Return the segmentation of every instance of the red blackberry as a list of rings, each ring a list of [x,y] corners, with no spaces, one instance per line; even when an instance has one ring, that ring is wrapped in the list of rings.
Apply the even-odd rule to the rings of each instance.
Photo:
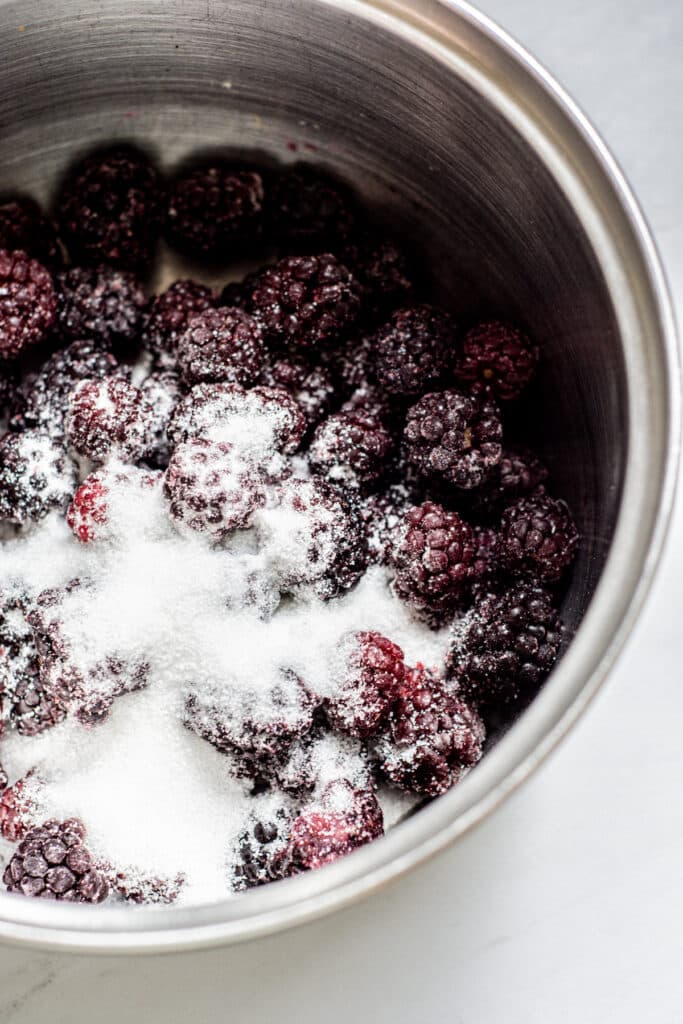
[[[150,464],[162,468],[167,467],[171,451],[167,433],[174,411],[182,396],[180,380],[176,374],[170,371],[160,371],[151,374],[141,383],[140,388],[143,398],[151,410],[151,414],[146,418],[145,457]]]
[[[266,196],[266,217],[269,233],[289,251],[309,254],[330,248],[347,238],[352,231],[355,216],[350,195],[343,186],[320,171],[306,166],[297,166],[272,177]]]
[[[538,348],[518,329],[503,323],[495,321],[480,324],[465,335],[461,351],[455,366],[455,377],[473,393],[488,393],[500,401],[508,401],[519,397],[534,375],[539,357]]]
[[[502,516],[500,528],[500,560],[503,567],[517,576],[527,574],[545,583],[556,583],[575,559],[579,538],[577,530],[566,503],[543,493],[520,498],[505,509]]]
[[[472,577],[476,549],[473,530],[456,512],[446,511],[441,505],[428,501],[410,508],[405,515],[393,556],[395,570],[394,589],[400,597],[425,616],[439,621],[456,609],[462,598]]]
[[[176,356],[180,371],[186,384],[192,386],[198,383],[225,382],[246,386],[256,383],[265,359],[261,328],[257,320],[241,309],[221,307],[192,315],[177,341]]]
[[[379,385],[391,394],[405,396],[420,395],[439,383],[450,367],[456,336],[456,328],[450,317],[442,311],[426,305],[402,308],[395,312],[387,324],[378,330],[374,339],[374,372]]]
[[[135,276],[130,273],[104,266],[94,267],[75,267],[57,276],[57,327],[66,340],[91,339],[105,348],[123,347],[129,349],[135,345],[141,333],[147,301],[143,290]]]
[[[499,411],[493,402],[452,390],[426,394],[408,410],[404,432],[404,443],[406,459],[414,469],[423,476],[443,480],[461,489],[471,489],[482,484],[500,461],[502,453],[502,428]]]
[[[321,805],[326,810],[344,814],[349,822],[350,834],[357,845],[361,845],[382,835],[384,831],[384,822],[382,809],[373,790],[367,786],[360,788],[344,778],[338,778],[327,784],[320,794]]]
[[[43,265],[20,250],[12,251],[0,250],[0,360],[12,360],[47,337],[55,321],[57,300],[51,275]]]
[[[175,355],[178,342],[192,316],[213,308],[215,304],[215,297],[210,288],[190,280],[177,280],[151,301],[143,333],[143,341],[146,347],[154,356],[161,369],[176,369]]]
[[[84,903],[100,903],[108,896],[109,888],[106,879],[94,863],[92,856],[85,844],[86,829],[78,819],[71,819],[61,822],[53,819],[29,830],[6,867],[3,876],[3,881],[8,891],[22,893],[29,896]]]
[[[29,829],[36,824],[35,817],[36,810],[28,784],[34,772],[30,772],[5,789],[0,796],[0,833],[5,840],[15,843],[21,840]]]
[[[7,194],[0,197],[0,249],[9,251],[22,250],[51,270],[59,269],[63,262],[63,257],[57,236],[55,225],[45,214],[37,202],[29,196],[21,194]]]
[[[368,737],[376,732],[398,692],[405,674],[404,656],[401,648],[377,632],[362,631],[345,638],[339,645],[338,656],[340,663],[338,670],[339,684],[334,696],[327,699],[325,705],[331,724],[342,731],[358,737]]]
[[[281,806],[272,816],[266,819],[253,819],[240,835],[236,843],[236,861],[232,867],[232,879],[233,889],[238,892],[257,887],[286,877],[288,869],[288,847],[292,816]]]
[[[393,442],[391,435],[378,419],[358,412],[341,412],[328,417],[317,427],[309,448],[309,461],[313,471],[326,476],[334,482],[353,488],[369,487],[379,481],[388,471]]]
[[[53,509],[66,507],[75,489],[77,481],[75,467],[63,447],[37,431],[27,431],[21,434],[6,434],[0,441],[0,519],[20,524],[41,519]]]
[[[70,397],[65,427],[68,442],[78,453],[100,463],[113,454],[125,461],[136,461],[144,455],[149,436],[148,425],[153,416],[153,412],[144,399],[140,389],[120,378],[111,376],[102,380],[83,380],[78,383]]]
[[[249,286],[248,309],[262,325],[266,342],[274,346],[310,349],[333,343],[354,324],[360,312],[360,289],[352,274],[330,254],[322,254],[318,256],[286,258],[252,276]]]
[[[104,263],[124,269],[146,269],[152,261],[161,223],[161,188],[157,172],[145,155],[131,147],[117,146],[105,151],[89,155],[72,167],[61,188],[56,207],[58,221],[64,239],[75,262]]]
[[[240,246],[260,233],[262,225],[263,183],[260,173],[240,169],[219,163],[197,168],[177,178],[170,190],[166,227],[167,238],[172,246],[189,255],[212,260],[226,260],[240,255]]]
[[[463,695],[477,705],[487,706],[524,700],[533,696],[555,663],[562,643],[563,628],[549,591],[535,583],[519,583],[501,591],[487,593],[453,628],[448,666]]]
[[[419,665],[407,671],[399,698],[392,707],[386,729],[377,742],[375,748],[381,770],[391,783],[403,789],[433,797],[443,794],[460,780],[465,770],[477,763],[481,756],[485,733],[484,725],[477,712],[458,696],[456,689],[443,680],[437,672]]]
[[[284,389],[295,399],[309,427],[314,426],[329,412],[335,397],[335,387],[329,372],[323,366],[312,366],[296,357],[289,356],[266,363],[259,382],[267,386]]]
[[[173,452],[164,479],[164,492],[169,501],[169,512],[178,528],[208,535],[213,540],[220,540],[233,530],[246,526],[256,509],[266,502],[263,482],[258,470],[245,463],[231,444],[214,442],[196,437],[177,446]]]
[[[289,875],[295,875],[305,871],[320,868],[344,856],[383,833],[382,813],[373,794],[364,794],[364,799],[354,801],[354,805],[346,811],[311,811],[301,814],[292,824],[289,848]]]
[[[389,564],[392,560],[393,552],[399,541],[399,537],[405,514],[411,505],[410,492],[404,484],[394,484],[387,491],[367,496],[360,504],[359,513],[363,524],[371,562],[378,564]]]
[[[116,464],[89,475],[78,488],[67,511],[66,521],[76,537],[84,544],[103,541],[112,539],[116,533],[115,527],[110,521],[110,495],[112,487],[118,488],[119,501],[125,500],[129,502],[131,507],[138,504],[140,495],[160,485],[162,474],[158,471],[146,470]]]
[[[395,307],[406,302],[412,294],[413,284],[407,259],[404,253],[392,242],[366,238],[359,242],[353,242],[342,250],[341,255],[342,261],[351,271],[359,282],[362,292],[364,315],[374,320],[384,317]]]
[[[256,518],[257,535],[263,557],[281,592],[299,595],[312,592],[322,599],[329,599],[348,589],[356,583],[366,568],[367,555],[361,526],[355,511],[334,487],[316,477],[308,480],[293,478],[285,481],[277,488],[272,506],[261,511]]]

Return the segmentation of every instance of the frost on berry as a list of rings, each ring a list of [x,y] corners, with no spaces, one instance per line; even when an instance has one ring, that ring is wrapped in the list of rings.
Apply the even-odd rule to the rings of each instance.
[[[55,321],[57,301],[51,275],[43,265],[20,250],[14,251],[0,250],[0,360],[14,360],[26,350],[46,339]]]
[[[145,417],[145,438],[144,447],[146,460],[152,465],[163,469],[167,466],[171,452],[167,434],[174,411],[182,396],[180,381],[176,374],[170,371],[158,371],[147,376],[140,385],[143,400],[150,410]]]
[[[261,372],[264,360],[263,332],[257,320],[239,308],[222,307],[192,314],[178,339],[176,347],[176,357],[179,369],[186,384],[190,386],[200,383],[225,382],[247,386],[255,383]]]
[[[68,441],[75,451],[97,462],[101,462],[113,454],[125,461],[135,462],[145,454],[145,448],[149,441],[148,423],[154,415],[139,388],[118,377],[109,377],[102,380],[84,380],[78,383],[70,397],[66,421],[66,433]]]
[[[52,510],[65,508],[72,496],[77,482],[75,467],[63,447],[37,431],[26,431],[21,434],[7,434],[0,439],[0,519],[21,525],[42,519]]]

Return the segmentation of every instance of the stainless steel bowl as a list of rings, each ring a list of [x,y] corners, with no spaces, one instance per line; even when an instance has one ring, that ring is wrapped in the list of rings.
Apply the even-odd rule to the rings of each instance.
[[[579,111],[529,55],[465,3],[412,0],[0,0],[0,185],[28,189],[47,199],[50,186],[75,152],[115,136],[150,141],[169,165],[200,147],[236,148],[315,159],[349,178],[399,226],[416,235],[448,304],[491,307],[523,320],[544,343],[545,389],[537,410],[557,486],[577,512],[584,543],[564,611],[571,626],[581,624],[574,641],[537,700],[464,783],[380,840],[329,868],[222,903],[161,911],[74,907],[1,895],[0,938],[44,946],[114,951],[181,949],[239,940],[293,925],[347,903],[401,875],[476,824],[537,766],[588,704],[628,635],[656,568],[672,500],[679,434],[678,381],[674,327],[662,272],[641,215],[611,157]]]

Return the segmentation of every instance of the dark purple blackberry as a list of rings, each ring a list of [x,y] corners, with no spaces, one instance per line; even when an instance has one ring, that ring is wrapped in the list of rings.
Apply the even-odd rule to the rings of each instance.
[[[320,171],[304,166],[297,166],[274,176],[270,182],[266,197],[265,215],[269,234],[288,251],[307,255],[333,248],[349,236],[354,226],[355,216],[352,198],[346,188]]]
[[[153,412],[144,399],[140,389],[121,378],[111,376],[101,380],[84,380],[79,382],[70,396],[65,428],[68,441],[75,451],[95,461],[103,461],[113,452],[124,461],[135,462],[144,455],[149,436],[148,425],[153,417]]]
[[[252,276],[249,285],[248,309],[262,325],[267,343],[281,348],[310,349],[333,343],[356,322],[360,309],[360,289],[353,275],[332,254],[322,254],[318,256],[286,258]]]
[[[111,654],[107,656],[89,669],[83,685],[75,695],[73,709],[77,719],[85,725],[91,726],[102,722],[109,716],[115,699],[120,696],[141,690],[147,685],[150,667],[146,661],[134,661]]]
[[[309,462],[314,472],[328,477],[331,481],[350,488],[366,488],[375,484],[388,472],[393,443],[391,435],[378,419],[358,412],[341,412],[330,416],[317,427],[309,448]]]
[[[342,250],[340,256],[343,262],[357,278],[362,290],[363,312],[365,317],[376,321],[388,315],[392,309],[407,302],[410,298],[413,291],[413,284],[407,257],[393,242],[374,239],[365,239],[359,242],[353,242]]]
[[[85,843],[86,829],[78,819],[71,819],[61,822],[53,819],[29,830],[6,867],[3,876],[3,881],[8,891],[21,893],[28,896],[83,903],[100,903],[108,896],[109,888],[105,876],[97,867]]]
[[[297,403],[309,427],[316,425],[330,410],[335,398],[336,390],[330,375],[323,366],[312,366],[297,357],[286,356],[266,363],[260,379],[261,384],[286,390]]]
[[[502,427],[498,407],[491,401],[452,390],[426,394],[408,410],[404,432],[404,448],[407,461],[423,477],[441,480],[465,490],[480,486],[500,462],[502,451]]]
[[[59,269],[63,262],[63,256],[59,243],[55,226],[32,197],[21,194],[0,195],[0,249],[9,251],[22,250],[51,270]]]
[[[475,514],[486,522],[497,522],[505,506],[517,498],[534,493],[540,489],[548,476],[547,468],[534,453],[527,449],[516,447],[503,449],[500,462],[482,486],[471,491],[468,495],[469,506]]]
[[[579,536],[567,504],[544,493],[521,498],[506,508],[502,515],[500,527],[500,559],[502,567],[516,575],[528,575],[545,583],[556,583],[572,563],[577,551]]]
[[[66,340],[91,339],[105,348],[123,347],[130,348],[134,346],[141,334],[147,300],[141,285],[133,274],[104,266],[95,267],[75,267],[57,276],[57,326],[60,333]]]
[[[0,441],[0,519],[20,524],[41,519],[54,508],[66,508],[77,485],[77,478],[74,466],[63,447],[37,431],[27,431],[21,434],[6,434]]]
[[[238,257],[242,246],[260,234],[262,226],[263,182],[259,173],[217,163],[195,169],[178,177],[172,185],[170,191],[166,224],[167,238],[173,247],[190,256],[222,261]]]
[[[229,307],[246,308],[248,303],[248,295],[249,285],[252,275],[247,275],[246,280],[234,281],[228,282],[223,288],[221,292],[219,305]]]
[[[157,172],[145,155],[130,147],[118,146],[105,151],[87,156],[72,168],[63,183],[56,203],[56,216],[65,242],[74,261],[80,263],[107,264],[127,270],[146,270],[151,263],[160,229],[162,210],[160,181]]]
[[[496,529],[484,526],[474,526],[475,554],[472,566],[472,581],[473,587],[477,593],[482,593],[495,584],[500,568],[500,562],[499,558],[500,550],[499,537]]]
[[[395,312],[387,324],[378,330],[374,339],[374,372],[379,385],[391,394],[405,396],[421,395],[438,384],[444,377],[451,365],[456,338],[456,326],[446,313],[427,305],[402,308]]]
[[[251,821],[236,841],[236,860],[232,867],[232,881],[233,889],[238,892],[257,887],[286,877],[288,872],[288,847],[292,818],[284,807],[280,807],[270,818],[262,820],[256,819]]]
[[[392,707],[385,731],[376,742],[375,749],[381,771],[391,783],[405,790],[433,797],[441,795],[458,782],[464,773],[480,759],[485,735],[484,725],[477,712],[460,697],[456,688],[442,679],[437,672],[419,665],[408,671],[399,697]]]
[[[364,528],[371,561],[376,564],[391,564],[394,549],[398,546],[401,528],[404,523],[404,517],[411,505],[411,495],[405,484],[395,484],[383,492],[367,496],[360,503],[359,512]]]
[[[258,471],[244,462],[231,444],[214,442],[204,439],[196,438],[178,445],[174,450],[164,477],[164,492],[169,502],[169,514],[180,529],[206,534],[213,540],[219,540],[235,529],[245,527],[257,508],[266,502],[263,481]]]
[[[15,688],[22,679],[33,676],[37,673],[37,657],[31,628],[26,618],[28,602],[22,595],[12,592],[0,593],[0,738],[4,735],[7,724],[10,720],[12,701]]]
[[[471,580],[476,550],[473,530],[456,512],[446,511],[441,505],[427,501],[406,511],[393,554],[393,562],[395,570],[394,587],[397,594],[419,612],[429,619],[441,620],[457,608]]]
[[[0,360],[13,360],[29,348],[46,339],[55,322],[57,301],[51,274],[43,265],[20,250],[10,252],[0,249]]]
[[[154,356],[161,369],[175,369],[176,365],[175,357],[178,340],[185,330],[190,319],[194,314],[204,312],[215,307],[215,297],[210,288],[190,280],[178,280],[151,301],[143,333],[143,343]]]
[[[86,379],[102,379],[116,373],[122,373],[114,356],[101,350],[92,340],[74,342],[66,348],[55,353],[34,373],[26,377],[17,391],[11,425],[13,429],[20,430],[36,428],[59,442],[64,442],[64,426],[70,394],[79,381]]]
[[[178,339],[176,349],[177,363],[184,381],[190,387],[199,383],[225,382],[247,386],[255,383],[261,373],[265,354],[262,329],[258,321],[243,310],[237,308],[221,307],[192,315]]]
[[[181,385],[178,376],[171,371],[159,371],[151,374],[141,383],[140,388],[144,402],[150,407],[151,415],[146,418],[146,433],[144,445],[147,461],[155,467],[166,468],[172,451],[167,436],[167,430],[175,409],[182,397]]]
[[[539,584],[522,582],[505,589],[491,591],[476,602],[472,609],[453,627],[448,668],[464,697],[481,707],[526,701],[535,694],[555,663],[561,647],[564,630],[550,593]]]
[[[335,660],[335,678],[338,684],[334,694],[325,701],[325,707],[331,724],[336,728],[351,735],[363,738],[369,737],[377,731],[398,693],[403,682],[405,671],[404,657],[402,649],[378,632],[360,631],[346,637],[340,642]]]
[[[322,867],[349,853],[383,834],[383,818],[381,810],[374,794],[357,794],[351,805],[341,810],[328,809],[308,811],[300,815],[292,824],[289,848],[289,876]]]
[[[4,369],[0,374],[0,421],[4,421],[8,417],[15,402],[15,394],[16,380]]]
[[[312,592],[322,599],[329,599],[350,588],[358,581],[367,566],[367,553],[361,524],[355,511],[348,502],[333,486],[318,477],[306,480],[295,478],[284,481],[275,492],[272,505],[259,512],[256,522],[257,536],[264,557],[276,584],[282,593],[302,595]]]
[[[320,354],[323,361],[327,362],[329,370],[339,380],[341,388],[347,396],[359,391],[367,391],[374,386],[374,366],[375,340],[373,335],[365,333],[358,336],[354,332],[335,349],[328,352],[324,351]]]
[[[461,351],[455,365],[455,377],[473,393],[488,393],[501,402],[518,398],[535,374],[539,356],[538,348],[518,328],[495,321],[480,324],[465,335]]]

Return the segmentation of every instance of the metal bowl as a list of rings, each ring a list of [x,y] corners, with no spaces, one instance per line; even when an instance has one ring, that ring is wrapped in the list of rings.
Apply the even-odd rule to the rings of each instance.
[[[212,905],[158,910],[78,907],[1,895],[0,938],[43,946],[111,951],[184,949],[240,940],[295,924],[355,900],[398,876],[451,842],[484,817],[537,766],[586,707],[631,629],[656,567],[672,501],[679,434],[675,332],[664,280],[647,228],[617,167],[584,117],[536,62],[492,24],[463,3],[432,0],[271,0],[0,0],[0,185],[34,191],[44,199],[67,162],[80,150],[118,136],[150,143],[168,165],[204,146],[313,158],[353,181],[399,227],[415,235],[435,274],[438,292],[450,306],[485,307],[522,320],[544,344],[544,389],[536,409],[557,487],[577,513],[584,542],[563,613],[577,635],[538,698],[464,782],[380,840],[323,870]]]

